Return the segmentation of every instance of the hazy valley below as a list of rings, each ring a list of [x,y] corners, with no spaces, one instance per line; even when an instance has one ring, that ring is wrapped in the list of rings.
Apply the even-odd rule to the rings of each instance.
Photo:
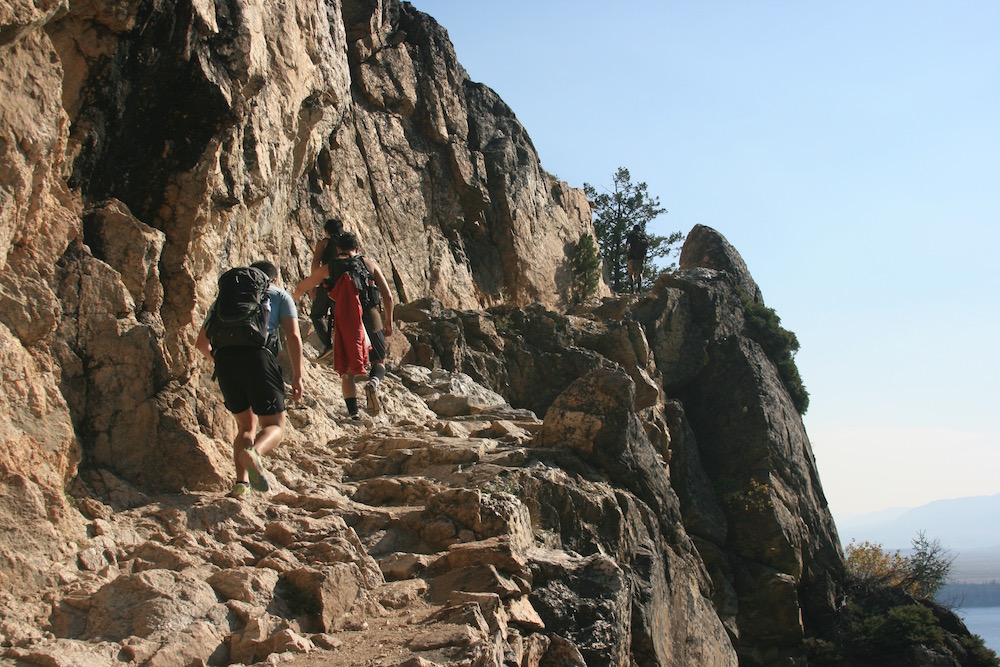
[[[979,496],[935,501],[916,508],[896,508],[863,515],[837,518],[838,532],[845,547],[852,541],[858,542],[865,541],[881,544],[884,549],[905,551],[910,548],[912,539],[922,530],[928,538],[940,540],[941,544],[955,555],[951,581],[967,583],[985,583],[1000,579],[1000,524],[996,520],[1000,513],[1000,494],[989,496]]]

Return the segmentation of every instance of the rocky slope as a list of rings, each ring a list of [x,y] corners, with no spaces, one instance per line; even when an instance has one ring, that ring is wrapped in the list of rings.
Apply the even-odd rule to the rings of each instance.
[[[610,298],[568,316],[571,250],[592,227],[584,194],[548,177],[516,116],[491,90],[468,79],[440,26],[405,3],[371,0],[256,2],[241,0],[38,0],[0,4],[0,522],[0,660],[7,664],[155,666],[279,662],[296,665],[803,665],[809,636],[825,634],[840,613],[844,565],[806,434],[773,363],[746,332],[742,295],[763,299],[737,252],[715,231],[699,226],[689,233],[678,271],[640,299]],[[345,424],[338,379],[325,367],[308,364],[305,399],[291,408],[285,442],[269,460],[276,491],[243,503],[224,497],[232,481],[232,421],[193,342],[221,269],[265,256],[279,265],[287,285],[305,274],[325,217],[341,216],[389,275],[400,304],[385,412],[361,425]],[[928,664],[968,664],[956,650],[926,655]]]
[[[214,489],[226,485],[228,456],[218,444],[229,439],[229,420],[217,406],[211,382],[191,344],[214,292],[214,278],[226,267],[264,257],[278,263],[287,284],[303,276],[326,217],[341,216],[390,276],[401,302],[431,293],[452,307],[478,307],[496,302],[564,304],[568,290],[567,251],[592,226],[585,196],[547,176],[515,115],[487,87],[471,82],[457,61],[445,33],[433,20],[398,2],[153,2],[38,1],[0,5],[0,352],[3,356],[2,467],[6,488],[24,490],[0,495],[1,514],[17,515],[23,505],[44,520],[4,536],[4,588],[39,583],[37,575],[18,561],[21,551],[58,555],[62,537],[82,529],[62,494],[81,459],[149,489]]]

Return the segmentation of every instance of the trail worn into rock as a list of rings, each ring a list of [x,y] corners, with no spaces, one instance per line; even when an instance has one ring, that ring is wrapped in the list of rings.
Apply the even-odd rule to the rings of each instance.
[[[586,556],[564,547],[561,535],[532,528],[551,509],[526,489],[547,480],[587,496],[603,484],[544,462],[556,453],[531,448],[543,423],[527,410],[515,410],[465,376],[404,367],[405,380],[439,405],[465,404],[467,414],[443,419],[426,409],[406,409],[416,396],[398,376],[390,376],[383,399],[386,415],[361,425],[337,425],[338,436],[325,443],[296,442],[279,447],[267,461],[273,492],[238,501],[218,493],[146,496],[106,473],[86,474],[91,495],[79,498],[79,508],[89,519],[88,536],[72,559],[60,565],[57,580],[37,604],[8,600],[23,615],[3,617],[5,637],[15,643],[2,657],[32,664],[112,665],[121,660],[144,665],[253,663],[269,659],[292,665],[498,665],[579,664],[622,664],[631,643],[615,617],[630,609],[625,573],[613,558],[599,552]],[[719,626],[716,664],[735,664],[734,654]],[[303,423],[315,417],[316,408],[298,408],[291,420]],[[441,386],[462,387],[468,393],[442,401]],[[614,491],[605,487],[602,502],[616,503]],[[557,521],[581,521],[568,513]]]

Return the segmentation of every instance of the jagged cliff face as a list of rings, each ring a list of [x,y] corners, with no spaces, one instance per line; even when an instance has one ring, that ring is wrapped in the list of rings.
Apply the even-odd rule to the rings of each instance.
[[[736,251],[713,229],[691,230],[677,273],[641,299],[607,299],[599,307],[565,316],[572,245],[593,227],[584,194],[548,177],[512,111],[489,88],[469,81],[440,26],[404,2],[44,1],[0,7],[0,517],[0,644],[6,658],[46,664],[221,664],[262,660],[272,653],[321,653],[297,665],[415,664],[538,665],[769,665],[802,659],[804,637],[832,616],[844,565],[806,434],[771,361],[745,333],[738,290],[761,302],[761,294]],[[308,364],[305,399],[290,411],[285,443],[269,458],[277,492],[244,505],[223,496],[232,481],[232,421],[193,342],[221,269],[265,256],[280,266],[286,285],[306,274],[324,219],[339,215],[385,269],[400,304],[384,413],[361,427],[341,424],[340,382],[328,368]]]
[[[821,487],[808,438],[773,363],[746,333],[740,292],[760,298],[760,292],[738,254],[716,231],[699,226],[689,234],[680,259],[681,272],[660,280],[651,294],[636,302],[610,301],[585,318],[557,316],[540,308],[509,312],[494,308],[487,327],[476,313],[435,312],[433,306],[420,310],[418,331],[407,330],[414,343],[408,360],[467,373],[510,399],[545,416],[545,424],[534,445],[570,449],[620,488],[626,489],[651,509],[669,546],[655,549],[659,554],[689,544],[708,573],[715,610],[737,645],[742,664],[778,664],[795,656],[808,628],[821,626],[833,616],[843,568],[837,535]],[[604,405],[629,406],[628,416]]]
[[[529,139],[512,112],[487,88],[468,80],[443,31],[432,19],[396,2],[63,2],[11,3],[0,9],[0,316],[5,377],[3,443],[8,474],[32,490],[42,515],[57,520],[67,512],[61,490],[74,473],[82,444],[88,461],[114,470],[136,483],[175,489],[216,487],[224,483],[228,423],[191,346],[222,269],[264,257],[279,265],[287,285],[306,273],[325,218],[339,215],[361,238],[366,252],[380,262],[402,302],[430,293],[451,307],[477,307],[495,302],[563,304],[568,287],[567,251],[592,225],[584,193],[553,181],[542,169]],[[179,470],[169,462],[180,459],[190,462]]]

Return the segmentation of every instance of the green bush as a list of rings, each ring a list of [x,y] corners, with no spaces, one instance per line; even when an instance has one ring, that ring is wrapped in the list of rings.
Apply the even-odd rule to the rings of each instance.
[[[821,638],[813,637],[807,637],[804,641],[809,666],[822,667],[839,667],[845,664],[845,660],[839,646],[832,642]]]
[[[1000,660],[994,651],[985,646],[983,639],[977,635],[973,635],[968,637],[960,637],[959,642],[968,655],[970,667],[996,667],[1000,664]]]
[[[794,361],[794,354],[799,350],[799,343],[795,334],[780,325],[781,320],[774,310],[754,301],[741,290],[738,292],[744,309],[746,334],[761,346],[765,353],[776,365],[779,375],[799,414],[804,416],[809,406],[809,395],[802,381],[801,376]]]
[[[811,667],[907,667],[914,663],[914,650],[919,647],[935,653],[944,664],[950,658],[966,667],[1000,667],[996,654],[987,648],[978,636],[950,635],[943,620],[931,599],[947,578],[954,558],[936,539],[927,539],[922,531],[912,541],[914,552],[906,557],[898,551],[886,551],[877,543],[852,541],[845,549],[847,572],[846,591],[848,602],[838,610],[837,618],[817,634],[806,639],[804,644]]]
[[[725,507],[732,512],[754,512],[760,514],[770,512],[773,508],[773,502],[771,498],[771,486],[766,482],[761,482],[751,478],[747,484],[739,483],[728,477],[718,479],[714,484],[717,496]]]
[[[601,274],[601,262],[593,236],[588,233],[581,237],[573,253],[572,262],[574,278],[573,285],[573,298],[578,303],[582,303],[594,296],[597,292]]]
[[[885,655],[896,656],[903,652],[907,647],[920,644],[931,648],[944,648],[945,634],[930,609],[920,604],[911,604],[891,608],[886,612],[878,608],[864,610],[868,613],[857,614],[851,621],[852,648],[856,654],[864,656]]]
[[[918,531],[917,537],[912,540],[913,553],[908,556],[901,555],[899,551],[889,552],[883,550],[881,544],[865,541],[856,544],[853,540],[845,549],[846,563],[853,588],[857,591],[871,591],[879,588],[894,587],[917,599],[933,599],[948,578],[955,556],[940,544],[940,539],[928,539],[923,531]]]

